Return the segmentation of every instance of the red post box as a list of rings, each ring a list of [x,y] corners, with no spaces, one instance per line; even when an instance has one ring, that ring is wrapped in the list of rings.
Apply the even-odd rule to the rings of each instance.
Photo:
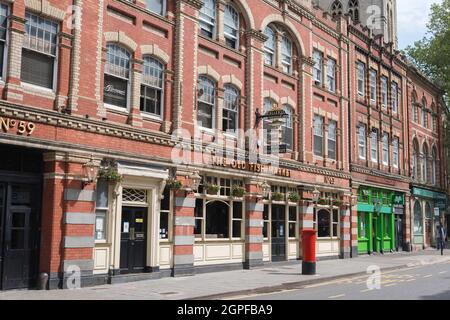
[[[317,231],[313,229],[304,229],[302,232],[302,247],[303,251],[302,268],[302,275],[312,275],[316,274],[316,247]]]

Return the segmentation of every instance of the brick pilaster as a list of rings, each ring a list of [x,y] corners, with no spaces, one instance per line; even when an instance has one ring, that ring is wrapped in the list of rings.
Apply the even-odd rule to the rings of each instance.
[[[412,232],[411,227],[412,229],[411,220],[413,207],[411,204],[411,197],[409,194],[405,194],[405,205],[403,223],[403,242],[404,240],[403,250],[408,251],[408,252],[412,250]]]
[[[339,210],[340,215],[339,219],[340,223],[339,227],[340,229],[340,258],[345,259],[350,258],[351,254],[352,236],[351,226],[350,222],[351,214],[351,210],[349,206],[341,206]]]
[[[173,232],[174,236],[173,241],[174,245],[173,258],[173,277],[194,275],[194,256],[193,249],[195,241],[194,233],[195,217],[194,218],[196,200],[194,195],[185,191],[175,191],[174,218],[174,228]]]
[[[264,206],[257,195],[259,191],[258,184],[251,183],[246,185],[246,189],[248,194],[246,198],[245,223],[245,255],[244,268],[249,269],[263,265],[263,216]]]

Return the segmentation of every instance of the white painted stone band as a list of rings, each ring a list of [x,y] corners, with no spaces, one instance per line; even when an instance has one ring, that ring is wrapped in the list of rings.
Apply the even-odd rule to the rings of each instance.
[[[254,251],[256,252],[249,251],[251,252],[246,252],[246,259],[249,260],[262,260],[263,258],[263,252],[261,251]]]
[[[64,200],[69,201],[79,201],[90,202],[94,202],[96,198],[96,194],[94,190],[90,190],[72,189],[66,189],[64,195]]]
[[[247,211],[263,212],[264,210],[264,204],[260,203],[250,202],[248,202],[246,206]]]
[[[175,201],[175,206],[178,207],[195,208],[196,206],[196,199],[194,198],[176,198]]]
[[[93,248],[95,244],[94,238],[93,237],[85,236],[65,236],[64,239],[64,248]]]
[[[303,228],[307,228],[309,229],[313,228],[314,225],[313,221],[309,220],[304,220],[303,223]]]
[[[94,269],[94,260],[64,260],[63,265],[63,270],[66,271],[69,267],[73,267],[74,266],[79,268],[81,272],[82,271],[89,271]]]
[[[80,213],[66,212],[64,218],[64,223],[66,224],[87,225],[93,225],[95,222],[95,214],[91,213]]]
[[[261,235],[262,236],[256,235],[248,235],[250,236],[246,236],[246,242],[249,243],[262,243],[263,241],[263,236]]]
[[[174,225],[177,226],[195,226],[195,218],[193,217],[178,216],[176,217],[175,218]]]
[[[351,227],[350,222],[344,222],[343,224],[343,228],[350,228]]]
[[[345,234],[343,237],[344,240],[351,240],[351,236],[349,234]]]
[[[195,242],[195,237],[193,236],[174,236],[174,245],[193,245]]]
[[[261,219],[248,219],[250,220],[246,220],[246,227],[255,227],[259,228],[263,227],[263,220]]]
[[[180,265],[193,264],[194,262],[194,255],[175,255],[174,258],[174,265]]]

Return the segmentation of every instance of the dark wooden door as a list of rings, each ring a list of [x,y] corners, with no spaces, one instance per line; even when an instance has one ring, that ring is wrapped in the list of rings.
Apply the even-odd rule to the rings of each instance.
[[[31,185],[9,184],[6,189],[6,206],[4,206],[3,233],[3,252],[2,281],[1,287],[3,290],[20,288],[27,288],[33,285],[37,275],[38,257],[37,258],[38,240],[38,213],[36,199],[38,192],[37,188]]]
[[[432,244],[432,234],[433,230],[432,229],[433,227],[432,220],[427,218],[425,221],[425,230],[426,246],[431,246]]]
[[[272,247],[271,245],[272,251],[272,261],[286,261],[286,233],[285,226],[286,228],[285,210],[285,206],[281,205],[272,205],[272,235],[271,239]]]
[[[396,217],[395,222],[395,234],[396,246],[396,250],[399,251],[403,250],[403,222],[401,217]]]
[[[146,265],[147,239],[147,208],[129,207],[123,207],[122,212],[121,239],[121,246],[120,265],[121,273],[137,273],[145,271]]]

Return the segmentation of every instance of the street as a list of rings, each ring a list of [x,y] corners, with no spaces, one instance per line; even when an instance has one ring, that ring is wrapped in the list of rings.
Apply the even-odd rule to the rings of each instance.
[[[370,289],[367,284],[369,276],[356,277],[335,281],[306,286],[301,289],[289,290],[268,294],[241,296],[226,298],[232,300],[236,299],[243,300],[373,300],[426,300],[430,299],[437,300],[446,300],[450,299],[450,262],[429,265],[419,266],[381,273],[380,289]],[[374,286],[375,282],[369,281]]]

